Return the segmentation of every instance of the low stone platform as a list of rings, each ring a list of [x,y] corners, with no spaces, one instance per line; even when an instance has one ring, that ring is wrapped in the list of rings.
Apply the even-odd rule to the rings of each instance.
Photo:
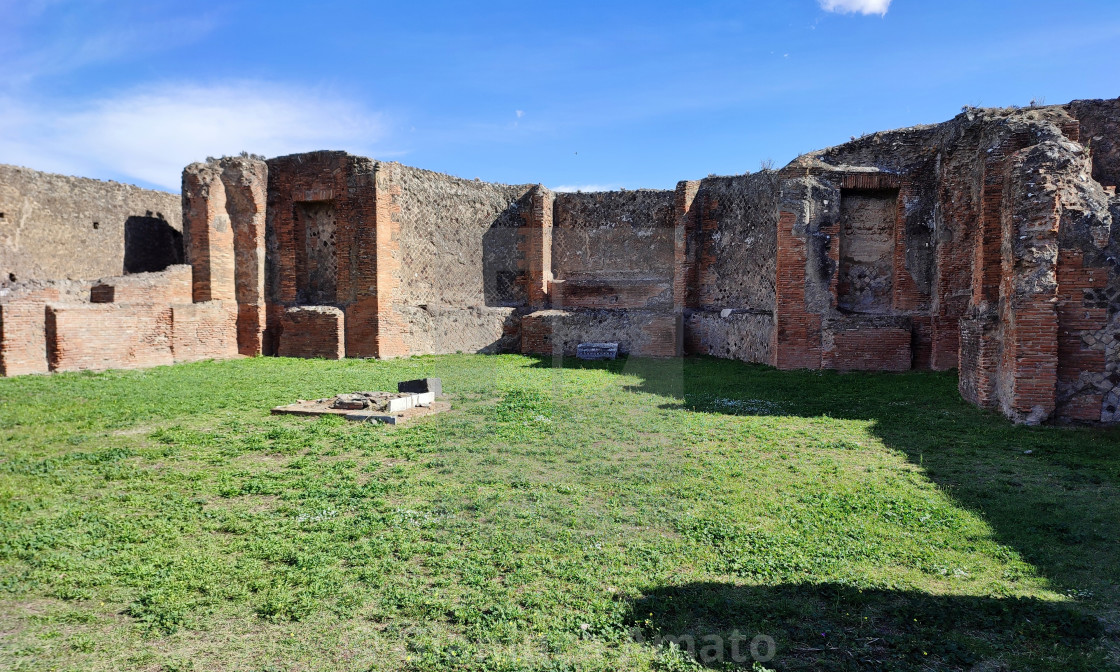
[[[339,403],[340,397],[344,400],[356,396],[347,394],[334,397],[312,400],[300,400],[292,404],[276,407],[270,410],[273,415],[287,414],[304,416],[339,415],[350,421],[375,422],[394,425],[406,423],[416,418],[435,414],[450,410],[452,404],[441,401],[431,401],[425,405],[415,405],[398,410],[388,410],[389,404],[372,404],[362,409],[339,407],[351,404]],[[386,395],[386,399],[409,396],[387,393],[379,393]]]

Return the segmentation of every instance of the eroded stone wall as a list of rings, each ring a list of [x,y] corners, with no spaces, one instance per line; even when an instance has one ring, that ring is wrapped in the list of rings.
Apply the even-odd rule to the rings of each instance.
[[[393,163],[390,173],[399,209],[395,216],[396,256],[392,261],[399,262],[399,282],[391,298],[391,308],[408,334],[401,354],[432,354],[462,352],[495,352],[517,350],[518,319],[530,304],[531,267],[525,247],[536,188],[531,185],[503,185],[463,179]]]
[[[552,305],[557,308],[626,309],[654,309],[671,310],[673,306],[674,214],[674,191],[639,190],[635,191],[557,194],[555,202],[552,239]]]
[[[682,265],[677,272],[684,287],[680,299],[684,308],[683,337],[685,351],[760,363],[771,363],[774,322],[778,210],[780,180],[774,171],[751,175],[715,177],[678,185],[678,195],[694,190],[687,212],[678,212],[684,247],[680,254]]]
[[[87,280],[130,272],[158,271],[183,261],[181,208],[178,195],[119,183],[46,173],[9,165],[0,165],[0,288],[24,282],[68,279]]]
[[[556,194],[541,186],[488,184],[336,152],[316,152],[260,161],[242,157],[189,166],[184,176],[185,243],[192,274],[190,301],[183,298],[181,283],[161,280],[156,310],[170,305],[172,360],[230,353],[229,319],[236,319],[236,349],[243,354],[389,357],[424,353],[517,351],[570,356],[581,341],[618,341],[624,354],[658,356],[698,353],[794,368],[889,370],[960,368],[960,393],[972,403],[999,410],[1015,420],[1120,420],[1120,249],[1112,232],[1120,212],[1115,186],[1120,169],[1119,100],[1008,110],[967,108],[947,123],[878,133],[800,157],[781,170],[680,182],[675,190]],[[56,361],[99,363],[71,341],[77,314],[103,314],[52,292],[58,288],[23,288],[18,298],[0,301],[0,355],[0,368],[40,370]],[[142,323],[142,281],[116,278],[95,284],[79,303],[111,302],[123,325]],[[57,313],[42,325],[46,348],[19,349],[12,335],[36,334],[35,312]]]
[[[982,110],[969,108],[946,124],[881,133],[802,157],[783,170],[788,192],[802,194],[779,226],[779,297],[775,343],[778,366],[812,366],[819,334],[821,367],[903,369],[909,332],[911,366],[941,369],[959,365],[961,394],[972,403],[997,409],[1018,422],[1036,422],[1054,417],[1072,420],[1110,420],[1120,396],[1110,379],[1113,303],[1120,290],[1115,273],[1114,190],[1107,184],[1115,170],[1116,101],[1081,101],[1070,105],[1034,109]],[[888,234],[891,206],[886,197],[870,204],[873,189],[898,188],[894,233]],[[838,194],[840,211],[814,224],[808,211],[826,211]],[[821,192],[804,199],[806,181],[817,180]],[[850,226],[853,217],[881,224],[873,229]]]

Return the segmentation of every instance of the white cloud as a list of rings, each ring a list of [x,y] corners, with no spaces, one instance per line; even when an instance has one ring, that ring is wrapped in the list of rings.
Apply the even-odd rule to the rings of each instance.
[[[321,149],[339,149],[368,153],[386,136],[384,119],[349,100],[321,92],[256,82],[209,85],[164,84],[87,102],[67,109],[44,103],[30,107],[14,99],[0,100],[0,163],[14,163],[37,169],[87,176],[137,180],[178,191],[183,167],[208,156],[235,154],[243,150],[269,156]]]
[[[562,185],[550,188],[553,191],[563,193],[586,192],[600,192],[617,190],[619,186],[610,184],[585,184],[581,185]]]
[[[885,15],[887,12],[892,0],[818,0],[820,7],[826,11],[841,13],[857,13],[865,15],[870,15],[874,14]]]

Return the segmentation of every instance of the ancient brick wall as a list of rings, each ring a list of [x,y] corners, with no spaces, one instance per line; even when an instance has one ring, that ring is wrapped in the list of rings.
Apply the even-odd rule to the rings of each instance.
[[[826,208],[834,196],[825,190],[804,198],[805,188],[788,181],[782,191],[799,197],[785,199],[779,228],[774,358],[779,366],[813,366],[820,342],[820,367],[898,369],[912,367],[941,369],[959,365],[961,393],[974,403],[996,407],[1017,421],[1033,422],[1051,417],[1096,420],[1115,410],[1120,398],[1108,378],[1113,295],[1118,294],[1109,229],[1115,200],[1112,190],[1091,178],[1112,174],[1112,145],[1102,141],[1095,157],[1076,142],[1090,126],[1103,137],[1113,134],[1113,103],[1090,103],[1026,110],[967,110],[954,120],[937,126],[880,133],[800,158],[781,172],[788,180],[811,179],[840,187],[839,221],[828,215],[816,224],[805,213]],[[897,320],[885,329],[874,314]],[[1075,106],[1085,120],[1070,116]],[[839,276],[824,282],[837,267]]]
[[[841,317],[828,319],[822,326],[822,339],[821,346],[822,368],[845,370],[889,371],[904,371],[912,368],[912,325],[908,317],[883,316],[875,318],[857,317]]]
[[[361,322],[353,328],[360,331],[362,338],[372,337],[371,345],[376,356],[384,358],[409,355],[410,351],[407,342],[408,323],[399,308],[398,292],[402,281],[402,258],[400,248],[400,205],[401,188],[397,181],[400,165],[395,163],[378,163],[374,169],[374,208],[376,248],[374,254],[375,267],[374,286],[376,290],[372,299],[359,304],[360,311],[350,310],[351,316]],[[367,326],[372,328],[372,332],[366,332]],[[366,322],[372,316],[372,322]]]
[[[171,310],[180,305],[191,306],[191,267],[176,264],[163,271],[105,278],[91,282],[70,282],[28,283],[0,291],[0,376],[63,370],[134,368],[183,360],[174,354],[171,340],[164,341],[162,329],[171,323]],[[198,354],[185,359],[194,359],[236,355],[219,345],[218,340],[212,337],[193,347]],[[49,333],[47,327],[51,309],[62,315],[55,320],[56,332]],[[54,361],[48,356],[52,338],[56,339],[57,355]],[[234,342],[236,332],[231,328],[222,335]]]
[[[783,181],[777,230],[776,291],[772,348],[773,365],[780,369],[821,368],[822,316],[831,304],[832,295],[830,290],[837,266],[833,249],[838,247],[833,236],[828,233],[829,222],[835,220],[838,209],[839,190],[814,178],[794,178]]]
[[[125,184],[45,173],[9,165],[0,165],[0,287],[33,280],[89,279],[125,273],[160,270],[169,265],[183,262],[181,212],[178,194],[145,189]]]
[[[265,293],[268,326],[264,342],[278,341],[277,349],[283,350],[282,322],[287,307],[320,304],[338,307],[346,313],[344,346],[349,357],[385,356],[378,346],[378,291],[380,275],[379,259],[391,253],[388,246],[392,244],[389,212],[379,213],[379,208],[392,206],[392,195],[375,190],[377,164],[371,160],[341,152],[324,151],[268,159],[265,247],[268,260]]]
[[[75,301],[109,302],[121,319],[115,329],[136,331],[145,300],[168,308],[172,332],[167,348],[175,359],[231,354],[231,342],[244,354],[281,352],[301,356],[393,356],[454,351],[572,353],[581,341],[619,341],[623,354],[673,356],[685,351],[796,368],[888,370],[960,368],[960,393],[975,404],[997,408],[1017,421],[1120,419],[1120,247],[1111,232],[1120,212],[1115,188],[1119,163],[1120,99],[1027,109],[968,109],[944,124],[877,133],[800,157],[780,171],[679,182],[676,190],[554,194],[542,186],[489,184],[329,151],[260,160],[241,158],[195,164],[184,172],[185,243],[193,274],[189,303],[179,268],[157,276],[107,279],[76,300],[72,292],[41,302],[0,298],[1,368],[42,370],[51,348],[19,350],[14,341],[35,330],[34,312],[44,310],[43,338],[64,344],[63,366],[99,366],[115,356],[128,366],[157,355],[110,353],[100,359],[71,342],[77,326],[65,316]]]
[[[46,309],[46,347],[51,371],[102,370],[116,368],[137,368],[171,364],[174,360],[172,349],[172,311],[169,305],[143,304],[94,304],[90,305],[48,305]]]
[[[49,369],[46,345],[45,316],[46,305],[50,302],[59,300],[61,294],[57,288],[45,287],[22,290],[18,296],[8,296],[0,306],[0,375],[9,376],[37,373],[47,373]]]
[[[959,345],[958,384],[959,390],[964,400],[983,408],[991,408],[996,405],[995,392],[996,377],[1000,360],[999,326],[995,315],[988,314],[962,318],[960,325]]]
[[[1111,187],[1115,190],[1120,184],[1120,98],[1111,100],[1084,100],[1074,101],[1065,107],[1071,117],[1077,120],[1079,128],[1078,139],[1089,151],[1092,164],[1092,178],[1106,188]]]
[[[160,272],[144,273],[100,279],[93,284],[89,293],[89,301],[93,303],[154,303],[158,304],[187,303],[192,302],[192,266],[183,264],[171,266]]]
[[[264,332],[266,328],[266,298],[265,294],[266,258],[265,235],[266,231],[267,165],[261,160],[236,157],[221,160],[222,180],[225,187],[226,205],[234,232],[235,297],[237,308],[237,345],[239,354],[250,355],[262,354],[264,346]]]
[[[29,331],[37,323],[47,366],[36,368],[34,372],[139,368],[205,359],[237,357],[237,311],[235,302],[170,303],[132,303],[68,304],[48,301],[37,310],[38,322],[27,321]]]
[[[780,180],[774,171],[750,175],[706,178],[700,181],[694,206],[698,208],[699,224],[696,243],[696,298],[690,307],[712,310],[733,309],[756,310],[772,310],[774,306],[774,278],[777,240],[777,223]]]
[[[400,165],[393,182],[400,187],[399,248],[402,267],[410,270],[402,274],[397,300],[407,305],[492,306],[514,307],[527,305],[526,268],[518,248],[520,229],[526,225],[527,212],[531,207],[531,185],[511,186],[464,179]]]
[[[536,185],[529,194],[529,208],[521,213],[524,220],[517,246],[520,261],[524,266],[524,278],[526,285],[526,299],[529,307],[535,309],[548,307],[550,299],[550,290],[554,277],[552,265],[553,228],[555,204],[555,194],[541,185]]]
[[[529,311],[520,308],[479,306],[463,307],[436,305],[405,306],[398,309],[408,327],[405,336],[411,354],[484,353],[517,352],[520,347],[521,317]]]
[[[772,312],[753,312],[725,309],[721,311],[688,311],[684,313],[683,329],[684,349],[686,353],[708,355],[721,358],[768,364],[773,361],[773,344],[774,318]]]
[[[550,286],[551,311],[536,313],[522,332],[523,350],[542,349],[540,333],[548,333],[547,341],[557,354],[573,355],[580,340],[618,342],[622,353],[659,357],[674,356],[682,353],[683,304],[687,290],[685,275],[694,273],[695,241],[678,210],[681,198],[680,189],[673,191],[640,190],[632,191],[558,194],[555,198],[551,253],[553,281]],[[693,249],[688,249],[690,233]]]
[[[325,306],[289,307],[282,313],[278,356],[289,357],[340,359],[346,357],[345,342],[344,312],[338,308]]]
[[[171,305],[172,313],[172,354],[175,362],[185,362],[212,359],[232,358],[238,355],[238,313],[236,303],[229,301],[210,301],[208,302],[175,304]]]
[[[254,355],[264,352],[264,333],[266,328],[265,263],[266,259],[265,220],[267,184],[267,165],[262,161],[246,157],[227,157],[216,161],[193,164],[184,169],[182,195],[185,245],[188,259],[193,269],[193,300],[200,302],[216,300],[234,302],[237,306],[238,348],[241,354]]]

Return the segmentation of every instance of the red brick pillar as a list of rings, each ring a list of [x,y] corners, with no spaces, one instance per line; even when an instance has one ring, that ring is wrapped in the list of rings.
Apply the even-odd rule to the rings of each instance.
[[[265,298],[265,238],[267,183],[267,165],[261,160],[236,157],[222,160],[222,178],[226,199],[226,210],[230,217],[234,236],[234,272],[237,313],[236,319],[238,353],[250,356],[262,353],[263,337],[266,321]]]
[[[676,187],[674,206],[675,221],[674,226],[673,308],[676,321],[677,344],[676,355],[684,354],[684,345],[686,341],[684,313],[686,308],[695,307],[698,278],[698,263],[696,245],[696,232],[698,217],[694,207],[701,181],[680,181]]]
[[[184,169],[182,190],[184,246],[188,261],[192,265],[193,285],[192,295],[195,302],[235,299],[235,270],[234,233],[227,207],[226,189],[221,179],[221,167],[216,163],[196,163]]]
[[[1002,244],[1000,300],[1000,319],[1002,331],[1002,351],[997,391],[1002,412],[1017,422],[1037,423],[1050,417],[1055,410],[1058,366],[1058,233],[1061,220],[1061,196],[1058,183],[1038,167],[1037,146],[1011,156],[1003,187],[1001,218]],[[984,278],[991,274],[985,269]]]
[[[552,246],[554,193],[541,185],[537,185],[530,193],[530,209],[524,215],[525,224],[522,228],[519,244],[522,253],[526,280],[526,291],[529,308],[536,309],[548,308],[550,287],[553,279],[551,253]]]
[[[806,240],[812,206],[807,192],[810,188],[809,180],[791,179],[783,182],[783,191],[788,192],[787,201],[782,204],[779,214],[776,246],[775,311],[775,323],[772,347],[773,365],[780,369],[820,369],[822,362],[822,314],[809,312],[806,293],[806,269],[808,258]],[[835,286],[835,272],[829,286]]]
[[[410,353],[407,341],[407,324],[396,308],[401,282],[401,262],[399,244],[400,223],[397,216],[400,211],[399,198],[402,190],[395,178],[397,166],[391,163],[378,163],[374,169],[376,268],[376,332],[375,336],[376,356],[380,358],[406,356]]]

